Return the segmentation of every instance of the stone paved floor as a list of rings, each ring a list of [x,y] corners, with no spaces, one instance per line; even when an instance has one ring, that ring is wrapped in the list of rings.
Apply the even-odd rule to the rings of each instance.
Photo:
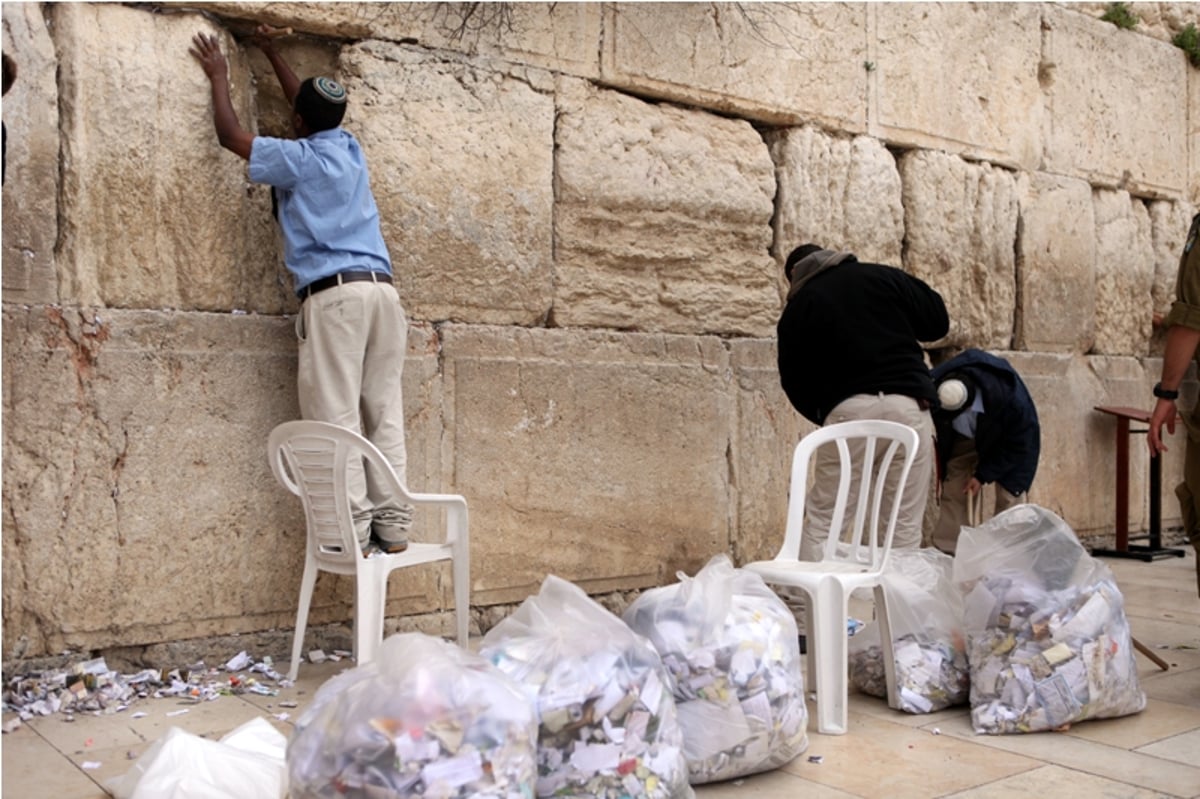
[[[1149,702],[1145,711],[1133,717],[1080,723],[1067,732],[1003,736],[974,735],[966,708],[918,717],[890,710],[883,700],[851,694],[848,735],[817,735],[810,702],[810,746],[806,753],[778,771],[696,789],[697,799],[765,799],[877,797],[972,797],[1040,796],[1049,799],[1138,799],[1154,797],[1200,797],[1200,601],[1196,592],[1194,555],[1188,547],[1188,558],[1146,562],[1106,558],[1123,591],[1134,636],[1171,665],[1165,672],[1139,653],[1139,674]],[[284,711],[296,717],[321,683],[348,665],[344,662],[302,666],[298,684],[274,697],[227,697],[191,707],[186,715],[167,716],[178,708],[172,699],[147,700],[134,707],[148,714],[135,720],[130,711],[104,717],[77,716],[72,723],[59,715],[37,719],[0,738],[2,758],[2,794],[5,799],[99,799],[108,796],[102,785],[129,770],[132,760],[174,725],[214,739],[258,715],[266,718],[287,734],[291,723],[273,718]],[[280,701],[298,701],[299,708],[280,708]],[[819,754],[820,764],[808,759]]]

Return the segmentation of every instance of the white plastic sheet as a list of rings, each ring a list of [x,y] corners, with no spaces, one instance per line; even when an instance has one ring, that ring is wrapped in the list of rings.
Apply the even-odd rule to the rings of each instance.
[[[126,774],[110,782],[107,788],[116,799],[282,799],[286,792],[285,750],[288,739],[265,719],[257,718],[244,724],[215,742],[173,727],[141,755]]]

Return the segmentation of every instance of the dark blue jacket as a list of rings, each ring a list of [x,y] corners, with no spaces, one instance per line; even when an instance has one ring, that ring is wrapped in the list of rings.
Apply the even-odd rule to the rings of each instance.
[[[1020,494],[1028,490],[1035,476],[1040,452],[1040,428],[1035,405],[1024,383],[1006,360],[977,349],[967,349],[952,359],[934,368],[931,373],[936,385],[951,372],[962,372],[974,382],[983,399],[984,410],[977,419],[975,445],[978,461],[975,477],[982,483],[998,483],[1011,493]],[[939,471],[943,475],[956,435],[951,426],[951,416],[935,407],[933,414],[937,431]]]

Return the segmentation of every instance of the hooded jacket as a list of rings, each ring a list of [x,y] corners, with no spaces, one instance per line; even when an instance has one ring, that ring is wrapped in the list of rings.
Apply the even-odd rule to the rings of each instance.
[[[807,419],[821,426],[833,407],[855,394],[899,394],[934,403],[937,394],[919,342],[933,342],[949,333],[949,319],[942,297],[924,282],[892,266],[859,262],[852,254],[818,250],[797,263],[792,272],[792,289],[777,325],[777,355],[781,385],[793,406]]]
[[[982,398],[983,408],[976,421],[975,444],[978,460],[975,476],[981,483],[997,483],[1015,496],[1028,491],[1034,478],[1040,454],[1040,426],[1034,402],[1021,378],[1006,360],[977,349],[968,349],[933,369],[932,375],[936,384],[952,373],[962,373],[972,380]],[[933,413],[937,437],[939,473],[944,474],[956,435],[951,426],[953,415],[936,408]]]

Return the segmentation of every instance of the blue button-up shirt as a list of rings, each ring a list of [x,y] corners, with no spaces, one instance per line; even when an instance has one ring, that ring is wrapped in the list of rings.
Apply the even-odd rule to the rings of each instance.
[[[278,218],[284,239],[285,263],[295,278],[295,288],[298,292],[314,280],[348,270],[373,270],[391,274],[391,261],[381,232],[379,213],[371,190],[364,156],[360,145],[353,135],[340,127],[295,140],[259,136],[254,138],[249,161],[249,176],[252,181],[275,186],[278,204]]]

